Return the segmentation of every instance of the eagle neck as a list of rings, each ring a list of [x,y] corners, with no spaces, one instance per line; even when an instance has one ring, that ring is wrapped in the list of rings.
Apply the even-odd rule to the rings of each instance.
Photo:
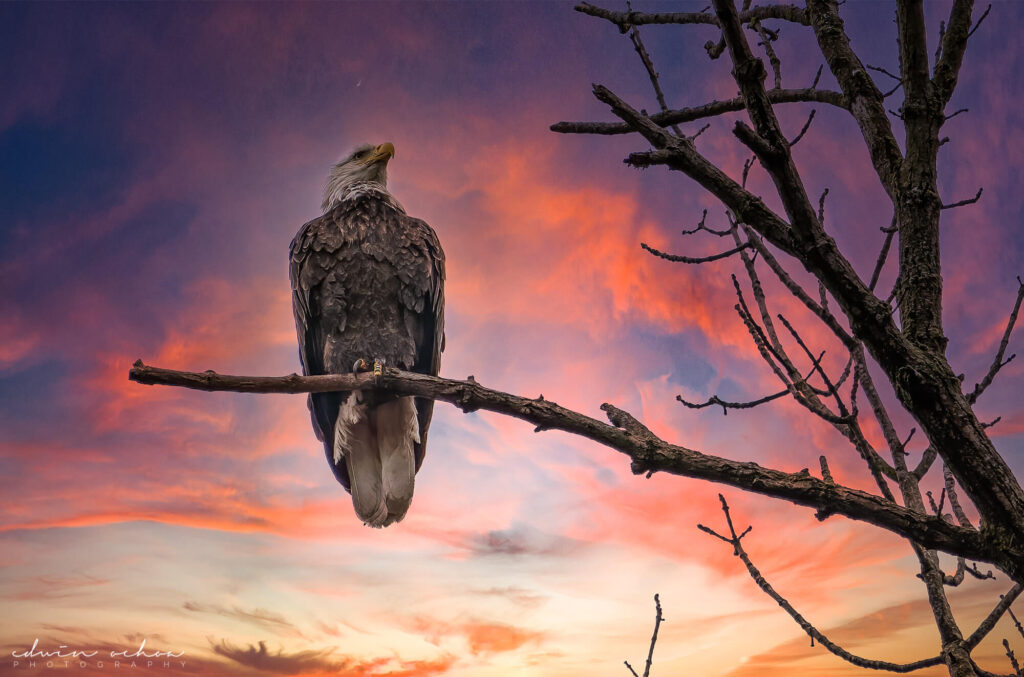
[[[326,212],[331,210],[343,203],[357,200],[364,197],[381,200],[398,211],[405,213],[404,208],[388,191],[385,185],[379,182],[367,181],[358,182],[338,187],[326,200],[327,205]]]

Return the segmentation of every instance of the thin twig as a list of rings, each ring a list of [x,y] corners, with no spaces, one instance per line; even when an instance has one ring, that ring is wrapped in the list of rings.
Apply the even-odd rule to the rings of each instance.
[[[1013,614],[1012,608],[1007,607],[1007,611],[1010,616],[1019,635],[1024,639],[1024,628],[1014,613]]]
[[[833,642],[810,623],[780,594],[768,582],[752,562],[742,545],[741,540],[751,530],[750,526],[741,534],[736,533],[726,500],[723,495],[719,494],[729,531],[730,536],[726,537],[703,525],[697,525],[700,529],[732,545],[735,556],[739,557],[758,586],[793,618],[797,623],[812,639],[817,641],[833,654],[851,663],[860,667],[903,673],[909,672],[943,663],[942,655],[905,664],[898,664],[865,658],[852,654]]]
[[[882,229],[886,234],[881,250],[877,258],[872,274],[869,285],[869,290],[874,291],[883,268],[885,264],[896,232],[898,231],[896,213],[894,212],[891,226],[887,229]]]
[[[929,445],[923,453],[920,461],[913,471],[913,473],[918,480],[922,479],[936,459],[938,455],[936,449],[933,445]]]
[[[662,610],[658,594],[655,594],[654,599],[656,607],[656,615],[655,624],[651,640],[643,677],[649,677],[652,664],[653,655],[661,622],[663,621]]]
[[[1004,647],[1008,658],[1016,675],[1021,675],[1022,673],[1021,668],[1009,644],[1008,640],[1004,638],[1002,641]]]
[[[666,253],[656,249],[644,243],[640,243],[642,248],[657,257],[673,262],[677,262],[689,264],[700,264],[707,263],[723,259],[736,254],[748,248],[750,245],[745,243],[727,251],[704,257],[691,257]]]
[[[1003,362],[1003,358],[1018,316],[1024,296],[1024,283],[1018,275],[1018,292],[998,349],[995,357],[988,371],[982,380],[978,383],[967,397],[969,403],[974,404],[980,396],[991,384],[998,372],[1015,358],[1015,353]]]
[[[710,117],[716,117],[725,113],[741,111],[746,107],[741,96],[727,100],[717,100],[698,106],[672,110],[650,116],[651,121],[660,126],[684,123]],[[772,104],[793,103],[823,103],[845,109],[848,103],[842,93],[833,91],[807,88],[798,90],[785,89],[781,90],[772,89],[767,92],[768,99]],[[550,130],[560,133],[610,135],[628,134],[637,131],[632,125],[622,122],[585,122],[563,121],[551,125]]]
[[[973,526],[968,518],[959,501],[956,490],[956,486],[954,476],[948,467],[943,465],[943,474],[946,493],[953,513],[962,527],[969,528],[973,528]]]
[[[969,112],[969,108],[961,108],[948,115],[944,116],[944,120],[947,121],[963,113]]]
[[[998,621],[1009,609],[1012,604],[1024,590],[1024,586],[1017,582],[1005,595],[1000,595],[1000,601],[979,625],[977,629],[965,641],[967,651],[970,651],[982,641],[995,626]]]
[[[865,67],[870,70],[876,71],[888,76],[889,77],[898,82],[901,82],[901,78],[899,76],[895,75],[884,68],[871,65],[865,63]]]
[[[729,409],[748,409],[776,400],[790,393],[788,389],[784,389],[770,395],[751,401],[735,402],[723,400],[716,395],[711,396],[709,399],[701,403],[691,402],[684,399],[680,394],[675,398],[685,406],[692,409],[700,409],[717,404],[723,408],[723,414],[726,415]]]
[[[989,4],[981,16],[968,33],[967,37],[970,38],[978,29],[982,24],[982,23],[989,14],[992,8],[992,4]]]
[[[633,25],[629,32],[630,39],[647,72],[653,88],[662,113],[666,113],[669,111],[663,91],[660,84],[660,79],[652,60],[644,45],[637,26]],[[682,133],[676,124],[671,124],[671,128],[677,136],[681,136]],[[632,13],[632,8],[628,0],[627,1],[627,8]]]
[[[677,395],[676,399],[686,407],[692,409],[702,409],[713,405],[717,405],[723,407],[723,415],[727,415],[729,409],[749,409],[782,397],[790,393],[788,389],[783,390],[755,400],[740,402],[734,402],[723,400],[716,395],[711,396],[709,399],[701,403],[691,402],[684,399],[681,395]],[[821,358],[814,362],[810,372],[804,378],[805,381],[813,374]]]
[[[962,200],[954,203],[941,205],[942,210],[957,208],[963,206],[974,204],[978,202],[983,193],[983,187],[981,187],[973,198]]]
[[[719,237],[723,237],[729,235],[731,231],[729,229],[721,230],[717,230],[706,226],[706,221],[708,210],[704,209],[702,213],[702,217],[696,227],[692,229],[685,229],[680,233],[685,236],[694,234],[701,231],[708,232],[708,233]]]

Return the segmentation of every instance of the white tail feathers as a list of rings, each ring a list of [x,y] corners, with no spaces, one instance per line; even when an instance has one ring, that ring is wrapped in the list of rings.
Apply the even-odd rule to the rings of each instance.
[[[418,417],[413,397],[403,397],[380,405],[370,410],[360,400],[359,393],[353,392],[340,408],[335,428],[334,445],[335,462],[340,462],[343,455],[347,465],[354,508],[360,519],[369,526],[382,527],[401,520],[405,515],[412,501],[415,472],[414,444],[420,442]]]

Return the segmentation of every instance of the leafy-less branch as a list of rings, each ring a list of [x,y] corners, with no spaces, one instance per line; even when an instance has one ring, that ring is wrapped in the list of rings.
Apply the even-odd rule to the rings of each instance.
[[[973,404],[992,382],[997,373],[1012,360],[1016,357],[1014,353],[1004,361],[1003,359],[1010,337],[1015,325],[1024,295],[1024,282],[1018,277],[1018,292],[998,349],[995,357],[986,375],[975,387],[967,397],[968,402]]]
[[[619,30],[624,33],[634,26],[648,24],[695,24],[718,25],[718,20],[714,15],[706,12],[674,12],[650,13],[630,11],[626,12],[612,11],[583,2],[575,6],[576,11],[606,20],[618,26]],[[770,5],[768,6],[755,7],[741,13],[740,18],[743,23],[765,19],[774,19],[785,20],[805,25],[809,24],[806,10],[795,5]]]
[[[659,595],[655,594],[654,599],[656,607],[656,615],[654,628],[645,665],[643,677],[649,677],[653,660],[653,654],[656,643],[661,622],[664,620]],[[624,663],[631,673],[636,677],[640,677],[631,666],[628,661],[624,661]]]
[[[649,116],[655,124],[664,126],[683,123],[743,110],[745,106],[742,96],[731,99],[711,102],[698,106],[670,110]],[[807,102],[828,104],[841,108],[846,108],[846,100],[841,92],[808,88],[806,89],[772,89],[767,92],[768,99],[772,104]],[[634,127],[621,122],[559,122],[551,125],[551,130],[560,133],[613,135],[626,134],[636,131]]]
[[[178,386],[207,391],[224,391],[258,393],[304,393],[371,389],[450,402],[466,412],[482,409],[526,420],[541,430],[560,430],[596,441],[630,457],[632,471],[637,474],[661,472],[717,482],[817,509],[821,518],[835,513],[880,527],[931,548],[994,564],[1016,579],[1024,579],[1024,553],[1002,549],[989,543],[978,531],[946,523],[939,517],[924,514],[895,505],[878,496],[813,477],[807,472],[790,473],[711,455],[662,440],[625,411],[607,403],[600,406],[612,424],[605,423],[542,398],[530,399],[487,388],[471,378],[461,381],[385,368],[380,378],[368,373],[342,375],[261,377],[224,375],[213,372],[183,372],[148,366],[138,360],[129,372],[130,379],[143,384]]]
[[[900,664],[864,658],[851,653],[832,641],[809,622],[790,604],[788,600],[776,591],[764,577],[753,563],[740,542],[752,530],[749,526],[742,533],[737,534],[729,511],[729,507],[723,495],[719,493],[719,497],[729,530],[729,536],[722,535],[703,525],[698,525],[699,529],[733,546],[735,556],[739,557],[758,586],[793,618],[812,639],[816,640],[833,654],[855,665],[861,667],[900,673],[912,672],[924,668],[942,664],[943,659],[941,655],[905,664]]]

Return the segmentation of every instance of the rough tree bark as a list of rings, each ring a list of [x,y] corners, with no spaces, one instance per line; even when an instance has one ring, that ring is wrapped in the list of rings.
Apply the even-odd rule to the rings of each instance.
[[[914,552],[939,635],[938,654],[905,665],[856,656],[827,638],[768,583],[740,542],[748,530],[737,535],[724,496],[722,504],[730,535],[700,525],[701,530],[729,544],[759,587],[779,603],[812,638],[841,659],[866,668],[904,673],[944,663],[952,676],[987,675],[970,655],[1024,589],[1024,493],[972,407],[1010,358],[1003,360],[1024,295],[1023,282],[990,369],[967,394],[946,355],[939,225],[942,210],[975,202],[982,196],[945,206],[937,189],[940,138],[968,42],[989,10],[974,20],[972,0],[956,0],[940,30],[934,60],[930,59],[922,0],[897,1],[898,74],[863,63],[850,44],[836,0],[806,0],[806,5],[735,6],[733,0],[713,0],[713,8],[698,12],[620,12],[583,3],[576,10],[611,23],[630,38],[653,85],[660,111],[650,116],[599,84],[592,91],[619,121],[559,122],[551,130],[576,134],[639,134],[651,147],[628,155],[625,163],[640,168],[662,165],[685,175],[718,198],[728,211],[728,229],[710,228],[704,221],[683,235],[702,233],[729,239],[733,245],[714,257],[669,255],[643,244],[651,254],[675,263],[698,264],[734,257],[742,262],[743,280],[734,276],[736,312],[765,362],[780,380],[782,390],[750,402],[730,402],[713,395],[705,403],[679,402],[691,408],[747,409],[788,396],[840,432],[863,459],[879,493],[844,488],[832,476],[822,449],[820,479],[809,472],[789,473],[715,456],[661,439],[631,415],[607,403],[602,406],[610,425],[540,398],[531,399],[485,388],[472,378],[460,381],[386,369],[382,375],[250,377],[171,371],[136,363],[129,376],[138,382],[212,390],[301,393],[373,388],[447,401],[466,411],[485,409],[529,421],[539,430],[560,430],[586,437],[629,456],[633,473],[662,472],[705,479],[814,508],[819,519],[840,515],[884,528],[905,538]],[[785,137],[774,107],[819,103],[850,115],[858,127],[879,183],[892,202],[893,218],[870,276],[862,277],[823,227],[825,194],[814,206],[790,149],[807,134],[815,111],[792,141]],[[711,25],[721,32],[720,40],[704,45],[711,60],[727,54],[740,97],[670,109],[638,27],[652,24]],[[808,88],[783,89],[780,61],[773,46],[780,34],[765,24],[782,21],[811,32],[840,92]],[[966,574],[991,579],[967,559],[994,564],[1015,582],[974,632],[965,637],[950,608],[945,588],[961,584]],[[766,271],[815,315],[849,359],[837,377],[784,316],[773,314],[761,277]],[[736,122],[732,133],[752,154],[738,180],[710,162],[695,146],[702,129],[688,137],[678,126],[744,110],[749,122]],[[885,387],[917,423],[924,437],[920,463],[911,469],[905,452],[913,434],[901,435],[885,403]],[[748,173],[758,165],[769,175],[784,213],[771,211],[761,196],[747,189]],[[875,290],[894,242],[898,253],[896,285],[886,299]],[[942,472],[944,488],[938,502],[919,485],[928,472]],[[785,268],[795,263],[816,278],[818,290],[808,293]],[[885,444],[880,452],[863,431],[868,415],[881,427]],[[957,571],[948,575],[940,569],[937,550],[957,556]],[[981,518],[975,526],[959,502],[960,490],[971,500]],[[882,93],[868,70],[893,78],[897,84],[890,92]],[[904,100],[897,114],[887,112],[885,99],[902,88]],[[766,89],[767,68],[750,44],[764,51],[775,85]],[[873,362],[888,382],[875,385],[870,371]],[[906,151],[897,143],[893,123],[903,126]],[[644,674],[649,674],[661,604]],[[1006,653],[1017,674],[1016,660],[1007,642]],[[869,415],[859,410],[858,395],[867,402]]]

